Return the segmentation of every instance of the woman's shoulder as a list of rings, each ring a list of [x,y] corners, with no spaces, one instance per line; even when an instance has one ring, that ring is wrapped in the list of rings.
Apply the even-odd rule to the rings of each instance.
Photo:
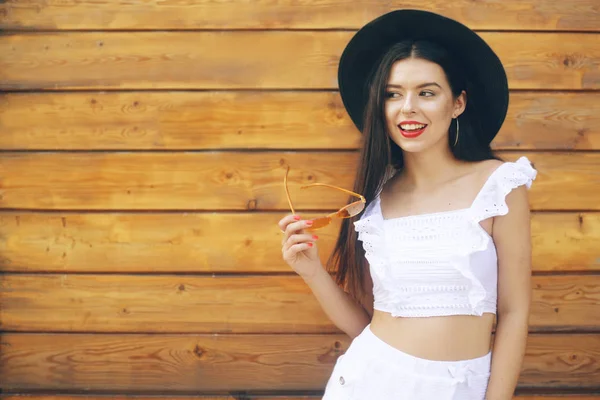
[[[486,183],[491,180],[502,181],[514,181],[522,184],[524,183],[529,187],[536,176],[537,172],[533,167],[532,163],[524,156],[515,161],[506,161],[495,159],[490,159],[476,162],[474,166],[477,172],[479,179]]]
[[[475,175],[477,176],[477,181],[482,182],[482,183],[488,180],[489,177],[492,176],[495,171],[502,166],[505,162],[500,160],[494,159],[487,159],[489,160],[475,161],[474,164]]]

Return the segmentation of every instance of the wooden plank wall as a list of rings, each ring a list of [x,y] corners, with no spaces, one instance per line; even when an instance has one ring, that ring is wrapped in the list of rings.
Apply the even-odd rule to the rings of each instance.
[[[214,399],[318,399],[337,356],[346,349],[349,339],[332,326],[305,285],[281,262],[277,220],[288,211],[282,184],[284,170],[289,164],[292,196],[306,216],[341,206],[346,197],[330,191],[308,194],[297,190],[301,184],[317,181],[351,187],[359,137],[344,110],[337,92],[336,69],[341,50],[357,28],[378,15],[399,7],[432,9],[474,27],[496,50],[507,68],[511,91],[509,116],[494,146],[507,161],[526,154],[540,172],[531,192],[534,264],[531,332],[518,392],[522,399],[544,399],[566,394],[573,399],[600,399],[600,28],[599,0],[556,0],[306,1],[123,1],[81,0],[77,1],[9,0],[0,3],[0,200],[0,383],[6,399],[78,399],[82,393],[95,398],[152,395],[183,399],[207,393]],[[337,225],[320,233],[323,260],[332,248]]]

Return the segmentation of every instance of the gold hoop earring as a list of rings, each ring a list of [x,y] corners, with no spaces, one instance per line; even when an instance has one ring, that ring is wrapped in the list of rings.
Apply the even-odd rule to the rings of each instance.
[[[456,131],[456,135],[454,145],[455,148],[458,142],[459,134],[459,122],[458,117],[454,120],[456,120],[456,127],[457,125]]]

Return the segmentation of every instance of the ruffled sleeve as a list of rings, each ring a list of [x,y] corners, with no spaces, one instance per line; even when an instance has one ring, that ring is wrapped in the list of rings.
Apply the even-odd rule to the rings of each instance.
[[[362,241],[365,252],[365,256],[370,265],[378,274],[380,278],[384,278],[385,252],[383,241],[384,241],[383,232],[383,218],[379,210],[379,203],[380,199],[378,195],[367,207],[360,219],[354,223],[355,231],[357,232],[358,240]]]
[[[509,212],[505,197],[515,188],[525,185],[529,189],[537,175],[537,171],[532,167],[531,163],[524,155],[515,162],[506,162],[496,169],[490,176],[482,189],[473,203],[472,209],[476,216],[476,220],[481,221],[494,216],[505,215]]]
[[[373,253],[380,241],[382,229],[382,222],[379,213],[376,212],[376,207],[379,200],[378,195],[367,207],[359,220],[354,223],[355,231],[357,232],[358,240],[363,242],[363,244],[367,257]]]
[[[380,197],[381,189],[386,182],[394,176],[397,172],[393,167],[389,166],[385,173],[381,187],[378,190],[374,200],[369,203],[360,219],[354,223],[354,227],[357,234],[357,239],[363,243],[363,247],[365,251],[365,256],[370,266],[382,280],[385,276],[385,270],[384,266],[386,261],[385,255],[384,240],[383,217],[381,213]],[[373,276],[374,284],[376,284],[377,277]]]

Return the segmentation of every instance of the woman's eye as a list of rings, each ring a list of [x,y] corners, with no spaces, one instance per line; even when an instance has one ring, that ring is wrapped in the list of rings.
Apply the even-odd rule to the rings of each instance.
[[[386,95],[387,98],[397,98],[403,96],[399,93],[395,92],[387,92]],[[436,95],[432,92],[428,91],[424,91],[419,94],[423,95],[425,97],[431,97]]]

